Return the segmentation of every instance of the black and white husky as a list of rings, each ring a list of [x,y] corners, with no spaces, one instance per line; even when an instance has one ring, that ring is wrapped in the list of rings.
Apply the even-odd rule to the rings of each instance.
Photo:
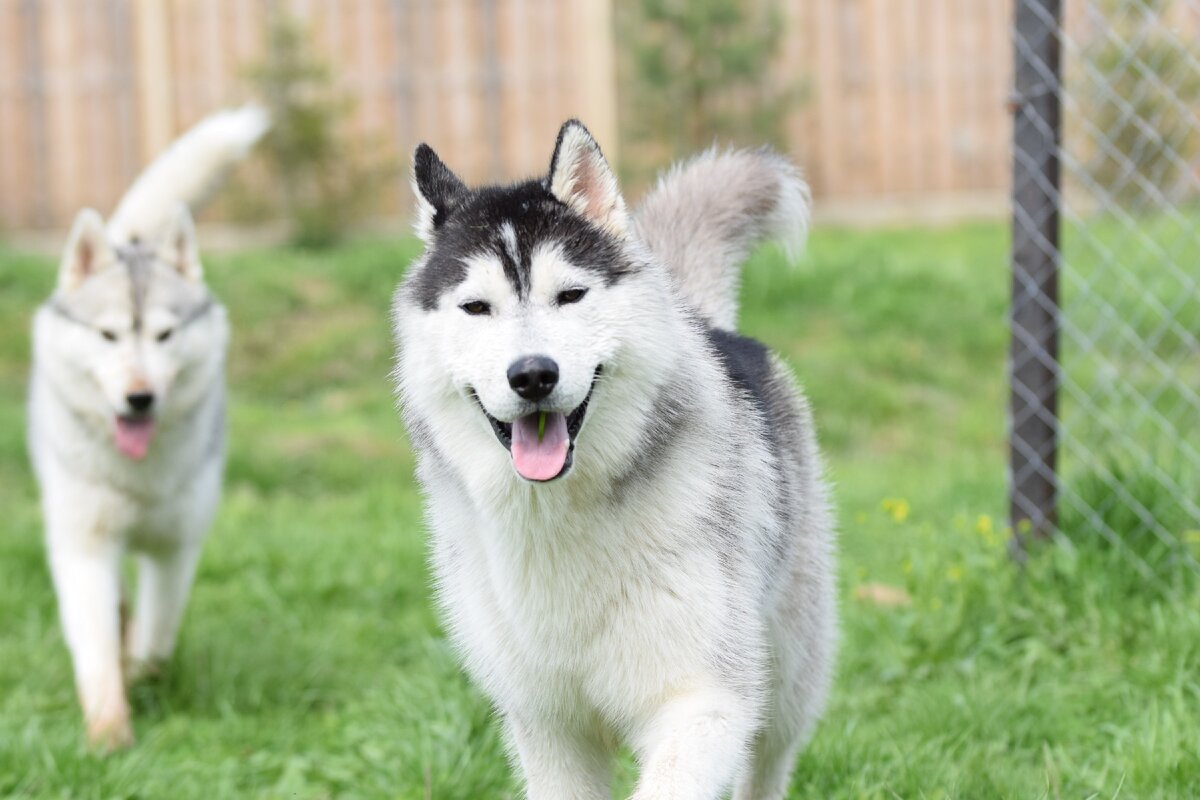
[[[208,117],[173,145],[131,187],[107,225],[93,209],[77,216],[62,259],[55,291],[35,316],[28,438],[33,465],[40,484],[48,555],[90,744],[104,748],[119,747],[133,741],[124,680],[172,653],[204,535],[217,507],[224,459],[224,361],[229,332],[225,311],[204,285],[189,206],[195,207],[266,130],[268,117],[260,108],[249,107]],[[139,586],[133,618],[123,647],[119,615],[122,555],[138,552]]]
[[[834,538],[809,407],[784,366],[759,343],[734,333],[739,267],[751,248],[765,237],[803,238],[808,214],[808,189],[786,160],[764,151],[709,152],[667,174],[635,214],[630,214],[595,139],[574,120],[562,128],[546,178],[508,186],[469,189],[423,144],[413,156],[419,232],[427,247],[398,290],[394,304],[398,386],[428,503],[438,595],[467,668],[501,714],[531,798],[609,798],[610,760],[620,741],[631,745],[640,764],[637,799],[734,797],[743,800],[784,797],[795,756],[822,712],[835,651]]]

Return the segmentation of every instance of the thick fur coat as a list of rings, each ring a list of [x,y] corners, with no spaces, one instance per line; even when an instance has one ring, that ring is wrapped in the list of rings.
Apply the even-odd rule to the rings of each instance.
[[[564,125],[546,177],[510,186],[469,189],[424,145],[414,155],[414,177],[426,250],[395,294],[398,387],[427,502],[438,597],[466,668],[500,713],[530,798],[609,798],[610,761],[621,742],[631,746],[640,764],[636,800],[718,798],[732,790],[737,800],[771,800],[785,796],[795,758],[822,711],[832,671],[835,646],[834,534],[809,407],[785,366],[760,344],[735,333],[737,274],[749,250],[764,238],[801,239],[807,222],[808,190],[788,162],[765,151],[710,152],[670,172],[632,215],[597,144],[581,124]]]
[[[94,210],[80,212],[65,249],[54,293],[35,315],[28,425],[28,447],[40,486],[48,555],[90,744],[105,750],[125,745],[133,739],[125,682],[171,656],[203,540],[218,504],[224,458],[224,359],[230,331],[225,312],[205,287],[190,210],[266,130],[266,113],[252,107],[210,116],[172,146],[134,184],[108,226]],[[121,563],[125,553],[137,554],[139,585],[130,626],[121,631]]]

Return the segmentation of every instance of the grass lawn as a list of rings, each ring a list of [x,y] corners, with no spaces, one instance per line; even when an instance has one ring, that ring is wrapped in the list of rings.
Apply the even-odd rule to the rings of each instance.
[[[43,552],[35,491],[25,460],[23,403],[30,313],[54,282],[52,261],[0,250],[0,661],[0,797],[159,798],[502,798],[519,796],[488,708],[457,670],[431,607],[419,498],[412,482],[412,457],[391,400],[387,309],[391,290],[416,249],[412,240],[362,242],[325,255],[272,250],[208,258],[209,278],[234,318],[230,455],[224,504],[208,542],[175,662],[165,678],[135,689],[137,747],[107,760],[87,754]],[[1005,557],[1003,518],[1007,239],[1000,224],[942,230],[816,231],[805,264],[787,273],[765,252],[748,269],[743,328],[787,355],[813,399],[833,478],[841,527],[843,647],[829,714],[798,766],[793,797],[812,797],[1182,797],[1200,794],[1200,594],[1193,576],[1164,575],[1169,591],[1148,587],[1117,553],[1087,545],[1047,547],[1020,572]],[[617,778],[616,797],[631,785],[634,768],[627,758]],[[875,585],[901,590],[906,604],[882,603]]]

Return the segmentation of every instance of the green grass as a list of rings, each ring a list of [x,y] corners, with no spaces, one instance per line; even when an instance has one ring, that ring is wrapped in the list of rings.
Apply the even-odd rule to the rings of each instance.
[[[0,796],[107,798],[339,797],[498,798],[519,796],[488,707],[459,673],[431,608],[419,498],[411,480],[412,457],[393,406],[387,377],[390,349],[386,312],[391,289],[415,251],[412,241],[373,241],[318,255],[270,250],[208,259],[210,279],[233,316],[231,447],[225,501],[205,551],[177,657],[165,678],[135,690],[137,747],[104,760],[86,752],[44,559],[33,485],[25,462],[22,428],[29,314],[53,283],[52,261],[0,251],[0,550]],[[744,329],[785,353],[812,395],[830,464],[841,525],[843,646],[830,712],[798,766],[793,797],[1183,797],[1197,793],[1200,767],[1200,592],[1187,574],[1160,576],[1171,590],[1147,586],[1119,551],[1048,546],[1021,572],[1007,560],[1003,529],[1007,241],[1000,225],[976,225],[945,230],[817,231],[802,267],[783,273],[768,253],[755,260],[746,276]],[[870,583],[904,590],[912,604],[889,607],[858,598]],[[633,768],[625,761],[617,790],[628,789]]]

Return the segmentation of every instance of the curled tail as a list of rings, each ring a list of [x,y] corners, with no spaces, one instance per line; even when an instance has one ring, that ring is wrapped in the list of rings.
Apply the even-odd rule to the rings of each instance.
[[[667,171],[634,214],[639,235],[672,272],[685,298],[718,328],[735,330],[740,272],[743,263],[757,244],[770,239],[778,240],[795,256],[804,244],[809,222],[810,190],[795,167],[787,159],[767,149],[721,151],[714,148]]]
[[[120,201],[108,224],[109,238],[117,244],[135,239],[152,240],[164,229],[181,203],[194,213],[221,183],[232,168],[266,132],[270,125],[268,113],[261,107],[248,105],[237,109],[225,110],[206,117],[178,139],[139,176]]]

